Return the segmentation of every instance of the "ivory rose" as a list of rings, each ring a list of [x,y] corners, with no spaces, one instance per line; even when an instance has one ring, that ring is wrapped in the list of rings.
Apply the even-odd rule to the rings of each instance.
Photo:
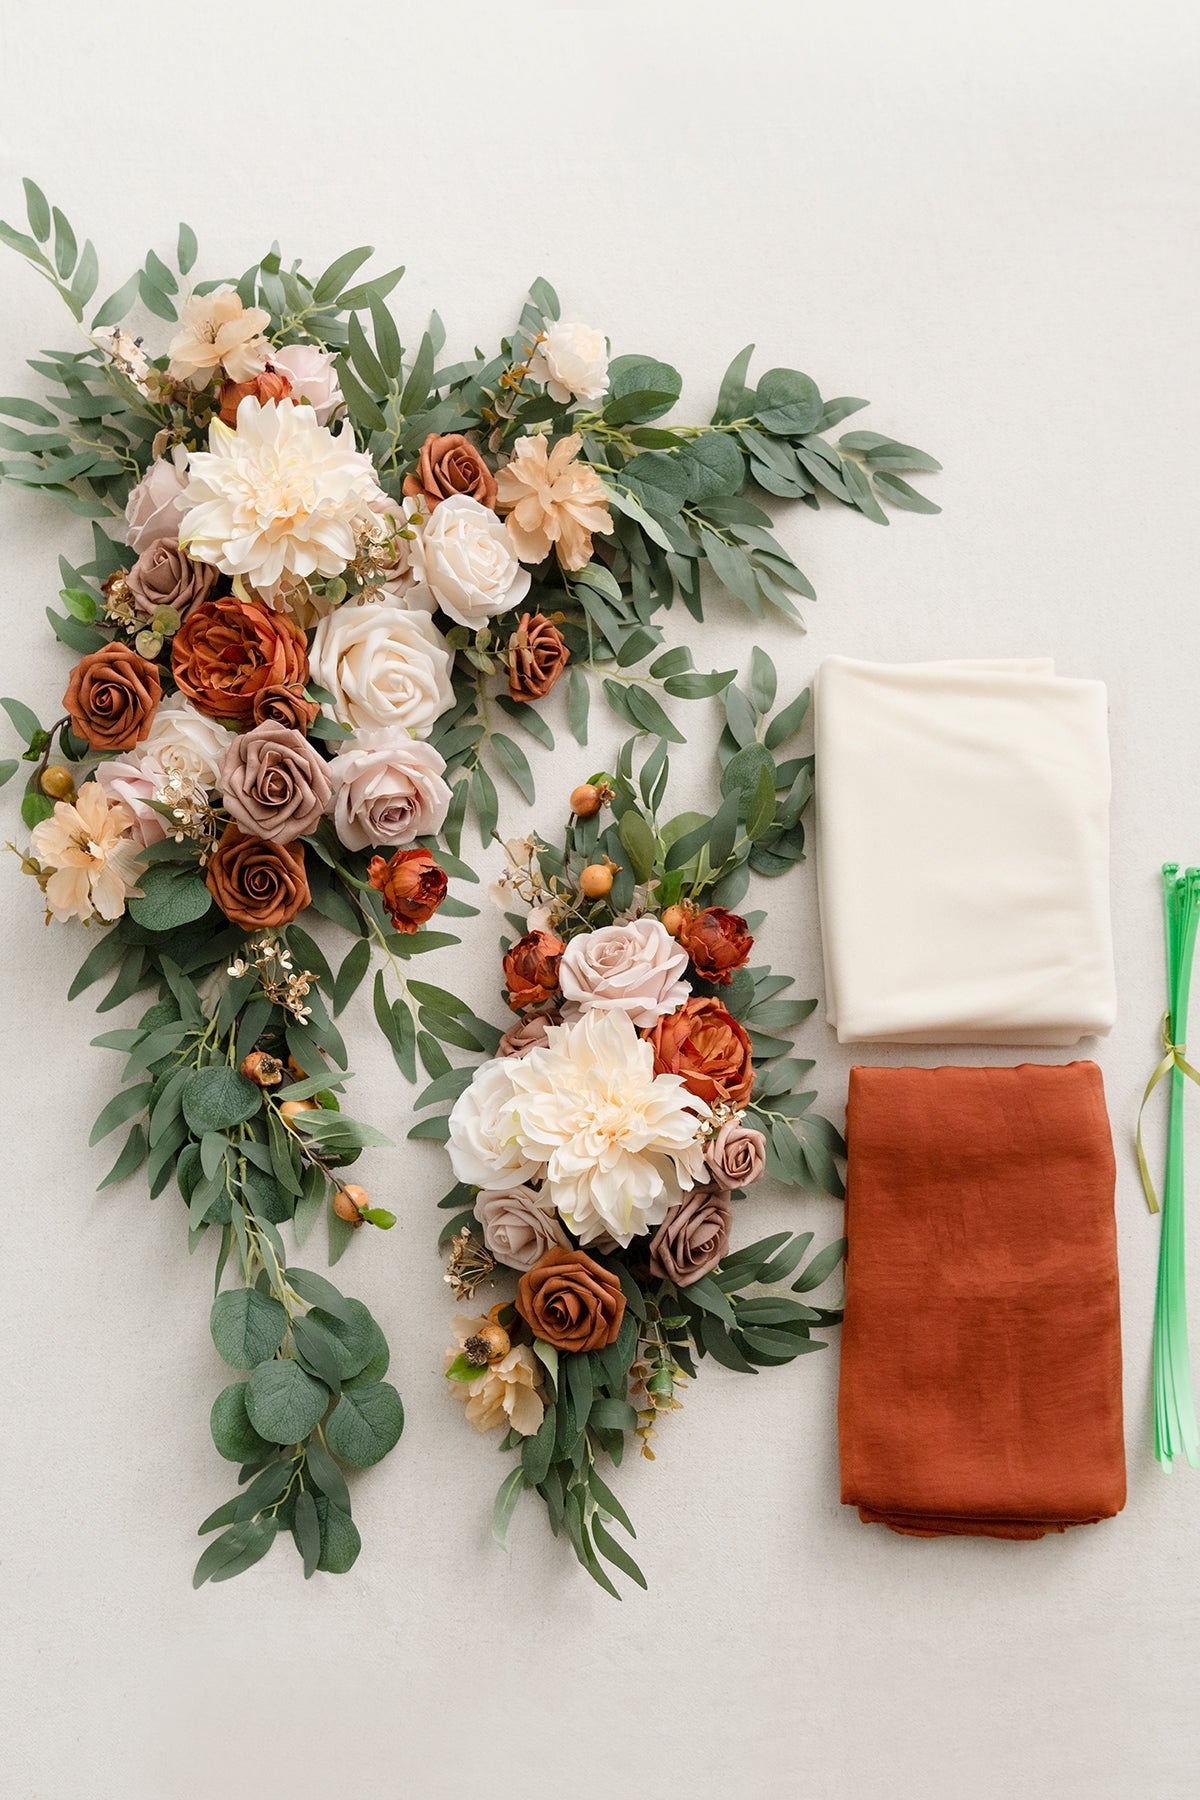
[[[296,401],[306,401],[314,411],[319,425],[326,426],[345,402],[337,378],[335,356],[311,344],[296,344],[272,352],[271,359],[274,367],[283,371],[290,379],[292,396]]]
[[[429,616],[391,604],[366,603],[338,608],[319,622],[309,654],[312,678],[334,695],[334,715],[355,732],[390,725],[402,726],[419,738],[427,738],[438,718],[453,705],[454,696],[450,678],[453,654]]]
[[[547,1195],[525,1183],[512,1187],[497,1189],[481,1189],[475,1200],[475,1215],[481,1226],[485,1244],[494,1257],[507,1267],[522,1271],[532,1268],[546,1250],[555,1245],[570,1249],[570,1242]]]
[[[520,1060],[510,1058],[485,1061],[476,1070],[470,1085],[460,1095],[450,1114],[447,1150],[457,1180],[482,1188],[525,1183],[540,1176],[542,1164],[521,1147],[509,1109],[513,1096],[512,1072]]]
[[[648,915],[627,924],[616,924],[574,936],[566,946],[557,975],[565,1003],[583,1012],[617,1010],[626,1013],[635,1027],[651,1027],[661,1015],[673,1012],[688,998],[689,990],[683,976],[689,958],[657,918]]]
[[[163,700],[157,710],[139,752],[140,759],[152,758],[162,769],[179,771],[206,791],[217,789],[221,763],[231,740],[230,729],[201,713],[181,691]]]
[[[376,845],[407,846],[417,838],[436,834],[444,824],[452,794],[444,778],[445,761],[430,744],[414,740],[403,726],[392,725],[359,734],[343,744],[327,768],[334,790],[334,823],[339,839],[348,849],[357,850]]]
[[[138,557],[162,537],[177,540],[182,516],[181,500],[188,457],[181,446],[177,446],[169,458],[158,458],[151,462],[142,478],[130,492],[125,506],[126,542]]]
[[[551,398],[563,402],[574,399],[591,405],[602,399],[609,387],[607,343],[603,334],[582,323],[558,320],[547,323],[529,365],[529,373],[532,380],[544,382]]]
[[[528,594],[531,578],[514,551],[512,538],[492,510],[467,494],[454,493],[441,502],[421,530],[421,581],[442,611],[459,624],[476,631],[497,614],[513,609]]]

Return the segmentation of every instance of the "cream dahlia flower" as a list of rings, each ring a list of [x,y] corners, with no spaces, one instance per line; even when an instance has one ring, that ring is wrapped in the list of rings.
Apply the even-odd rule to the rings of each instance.
[[[711,1110],[686,1089],[680,1077],[654,1073],[653,1052],[623,1011],[587,1012],[580,1020],[549,1029],[546,1046],[505,1062],[513,1097],[499,1111],[494,1134],[502,1140],[511,1134],[514,1150],[545,1166],[544,1180],[563,1220],[584,1246],[608,1235],[622,1247],[663,1220],[684,1191],[704,1177],[703,1145],[697,1132]]]
[[[538,564],[555,548],[560,566],[571,571],[585,567],[591,556],[593,532],[611,533],[613,524],[603,483],[591,465],[576,459],[582,440],[579,434],[570,434],[550,449],[545,435],[526,436],[515,440],[511,461],[497,473],[497,505],[507,515],[506,524],[522,562]]]
[[[111,802],[103,787],[94,780],[83,783],[74,802],[57,801],[52,816],[37,825],[31,835],[31,850],[42,867],[53,869],[44,891],[48,909],[57,920],[98,918],[107,923],[122,917],[128,895],[138,893],[137,884],[142,868],[136,844],[131,839],[132,818],[123,805]]]
[[[269,322],[269,314],[261,308],[245,309],[235,289],[226,284],[205,295],[195,295],[182,306],[181,327],[168,345],[168,375],[199,390],[209,385],[222,372],[234,381],[249,381],[266,367],[270,346],[261,334]]]
[[[215,419],[210,427],[209,451],[192,454],[180,504],[183,514],[178,538],[190,555],[261,591],[291,579],[335,576],[354,559],[363,513],[377,501],[379,490],[371,457],[356,450],[352,430],[346,425],[337,433],[319,425],[313,408],[286,400],[262,404],[249,395],[239,403],[236,431]]]
[[[477,1377],[469,1382],[453,1381],[448,1384],[455,1395],[466,1403],[466,1418],[475,1429],[483,1433],[503,1424],[525,1437],[536,1435],[544,1416],[544,1401],[542,1395],[542,1368],[531,1346],[521,1345],[512,1348],[504,1357],[482,1369]],[[446,1368],[456,1360],[467,1340],[489,1322],[485,1316],[474,1318],[458,1315],[451,1323],[458,1343],[446,1353]]]

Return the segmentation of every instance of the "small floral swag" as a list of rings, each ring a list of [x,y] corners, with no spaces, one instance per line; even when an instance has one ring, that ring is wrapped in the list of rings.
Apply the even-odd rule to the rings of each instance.
[[[387,301],[403,270],[365,277],[366,247],[340,255],[315,278],[273,249],[235,281],[195,280],[196,236],[181,225],[172,265],[156,252],[85,320],[100,279],[95,248],[26,180],[27,232],[0,222],[0,238],[56,291],[83,333],[80,345],[30,360],[46,399],[0,398],[0,480],[50,495],[94,524],[91,560],[59,559],[63,585],[49,624],[76,660],[51,724],[17,698],[2,701],[23,748],[0,766],[0,784],[24,769],[22,866],[42,889],[48,919],[82,922],[97,936],[70,992],[107,980],[101,1012],[141,998],[141,1019],[95,1040],[126,1057],[120,1088],[98,1118],[92,1140],[127,1129],[107,1186],[144,1169],[152,1195],[178,1187],[193,1248],[212,1233],[218,1245],[213,1340],[239,1375],[213,1406],[213,1442],[240,1470],[239,1493],[209,1517],[197,1581],[232,1578],[290,1531],[306,1571],[348,1569],[359,1549],[343,1468],[374,1463],[398,1440],[403,1418],[378,1324],[323,1277],[293,1265],[280,1230],[290,1224],[301,1244],[324,1212],[335,1262],[360,1226],[392,1223],[344,1169],[382,1136],[339,1111],[349,1060],[335,1021],[376,962],[372,1012],[405,1079],[451,1079],[449,1048],[493,1052],[500,1034],[445,989],[410,977],[411,958],[460,941],[444,924],[476,913],[448,884],[477,879],[459,852],[468,809],[486,843],[499,825],[498,774],[532,803],[531,766],[512,729],[555,747],[541,703],[562,679],[573,738],[586,744],[591,684],[665,768],[666,744],[685,741],[663,701],[723,697],[729,777],[755,809],[738,815],[752,868],[776,874],[798,859],[806,775],[764,774],[772,734],[727,671],[698,672],[686,647],[664,649],[658,615],[677,598],[700,620],[702,569],[752,611],[790,616],[811,587],[771,532],[762,496],[837,502],[885,524],[881,503],[936,512],[900,472],[938,468],[926,454],[874,431],[825,435],[865,401],[823,398],[807,374],[774,368],[748,387],[749,348],[732,362],[708,424],[661,423],[681,396],[680,374],[651,356],[611,356],[602,333],[562,319],[553,289],[537,280],[512,336],[460,363],[440,363],[445,333],[436,314],[408,353]],[[774,1134],[767,1161],[828,1162],[818,1130]],[[335,969],[300,921],[315,913],[348,934],[350,946]],[[146,313],[167,326],[163,348],[149,348],[138,323]],[[704,1328],[712,1354],[731,1322],[719,1310]],[[738,1325],[726,1353],[748,1360],[756,1345]],[[693,1285],[678,1317],[700,1305],[715,1276]],[[739,969],[728,1004],[751,1004]],[[643,816],[621,804],[621,832]]]
[[[466,1303],[501,1271],[518,1275],[515,1297],[455,1318],[445,1374],[477,1431],[505,1430],[500,1449],[519,1456],[496,1496],[493,1533],[501,1544],[520,1493],[531,1488],[544,1500],[553,1532],[565,1531],[581,1564],[606,1591],[617,1592],[604,1564],[645,1586],[644,1576],[610,1528],[634,1529],[597,1465],[603,1456],[618,1466],[631,1439],[649,1459],[656,1426],[706,1356],[748,1374],[825,1346],[812,1331],[837,1322],[841,1311],[804,1299],[834,1275],[845,1249],[840,1239],[804,1262],[814,1233],[781,1232],[734,1250],[736,1203],[762,1176],[841,1197],[839,1133],[811,1109],[816,1093],[796,1091],[811,1069],[777,1033],[802,1023],[816,1003],[782,998],[792,981],[750,961],[761,917],[732,911],[772,820],[777,786],[796,793],[795,835],[811,787],[809,758],[778,766],[757,734],[750,761],[726,733],[721,805],[713,818],[658,816],[670,769],[661,739],[634,776],[634,740],[627,742],[615,767],[576,788],[564,845],[511,840],[497,894],[519,936],[504,947],[503,976],[509,1008],[518,1015],[487,1062],[435,1080],[417,1104],[453,1101],[450,1112],[421,1121],[411,1135],[444,1140],[457,1182],[440,1204],[452,1214],[443,1231],[453,1292]],[[802,714],[807,695],[769,721],[775,671],[758,651],[750,706],[769,741],[782,743]]]

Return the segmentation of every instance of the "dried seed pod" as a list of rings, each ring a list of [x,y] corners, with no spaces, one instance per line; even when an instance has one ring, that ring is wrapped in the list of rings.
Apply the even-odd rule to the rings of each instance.
[[[259,1051],[251,1051],[243,1060],[240,1066],[240,1073],[260,1088],[274,1087],[280,1084],[283,1078],[283,1066],[280,1060],[267,1052]]]

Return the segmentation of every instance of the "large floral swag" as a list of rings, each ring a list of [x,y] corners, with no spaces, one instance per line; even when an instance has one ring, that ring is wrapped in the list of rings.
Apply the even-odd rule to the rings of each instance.
[[[96,252],[27,181],[28,232],[0,224],[0,237],[54,288],[83,332],[79,346],[30,359],[46,398],[0,398],[0,479],[49,494],[94,524],[90,559],[59,558],[63,587],[49,624],[74,658],[60,713],[46,723],[20,699],[2,702],[23,747],[0,767],[0,783],[24,770],[22,864],[44,892],[48,918],[82,921],[96,938],[70,991],[105,981],[102,1013],[141,997],[142,1018],[95,1041],[126,1056],[121,1083],[92,1134],[127,1133],[105,1186],[143,1170],[154,1195],[175,1183],[186,1209],[190,1245],[217,1243],[216,1348],[239,1373],[212,1411],[215,1447],[242,1468],[238,1494],[204,1523],[216,1532],[196,1579],[225,1579],[252,1565],[289,1528],[307,1570],[348,1568],[358,1548],[343,1468],[372,1464],[396,1441],[403,1421],[379,1327],[360,1304],[288,1258],[280,1227],[304,1241],[323,1212],[334,1262],[360,1227],[392,1220],[344,1171],[382,1136],[339,1110],[349,1060],[335,1020],[376,963],[372,1011],[406,1080],[450,1078],[450,1050],[493,1052],[501,1033],[444,988],[411,977],[412,958],[460,941],[447,924],[477,911],[449,885],[477,880],[460,851],[468,808],[487,842],[501,820],[497,773],[532,801],[531,765],[510,727],[554,746],[540,702],[564,678],[569,726],[586,743],[590,686],[660,754],[683,737],[662,701],[723,695],[729,780],[757,796],[750,866],[775,873],[796,860],[803,785],[781,792],[749,777],[763,745],[754,708],[727,671],[697,672],[686,647],[664,649],[657,615],[678,595],[698,619],[702,567],[759,615],[812,592],[747,492],[834,499],[882,522],[881,501],[935,511],[896,471],[937,467],[928,456],[879,433],[824,434],[864,402],[822,399],[809,376],[776,368],[748,387],[749,350],[734,360],[707,425],[659,424],[681,394],[679,374],[651,357],[610,357],[602,334],[562,320],[551,288],[537,281],[515,331],[494,353],[439,367],[444,333],[436,315],[407,354],[386,299],[403,271],[364,277],[368,249],[346,252],[313,279],[274,248],[235,282],[192,281],[197,241],[182,225],[171,264],[155,253],[87,319],[99,279]],[[315,913],[350,936],[333,965],[305,925]],[[127,321],[135,309],[168,326],[155,352]],[[815,1142],[795,1150],[771,1128],[771,1157],[820,1158]]]
[[[418,1107],[453,1104],[414,1125],[410,1136],[445,1141],[457,1180],[439,1205],[450,1214],[441,1233],[453,1293],[465,1303],[510,1271],[519,1276],[515,1297],[457,1317],[445,1374],[477,1430],[504,1429],[500,1449],[518,1457],[495,1497],[493,1534],[502,1545],[521,1493],[534,1490],[592,1578],[614,1595],[613,1569],[645,1586],[643,1573],[611,1529],[634,1533],[627,1512],[599,1470],[602,1458],[619,1465],[630,1440],[649,1458],[659,1416],[673,1410],[704,1357],[749,1374],[825,1347],[815,1332],[840,1320],[840,1309],[810,1299],[835,1274],[846,1246],[840,1239],[808,1256],[814,1233],[782,1231],[734,1248],[736,1204],[760,1177],[841,1197],[839,1132],[813,1109],[812,1061],[794,1056],[788,1036],[816,1004],[787,996],[794,979],[750,961],[764,913],[735,913],[753,870],[774,875],[803,853],[803,813],[812,793],[810,756],[776,759],[803,721],[808,691],[773,715],[777,675],[767,655],[756,649],[748,692],[732,687],[725,696],[731,722],[720,742],[721,801],[713,815],[662,813],[670,773],[666,741],[658,739],[635,772],[636,740],[626,742],[614,767],[577,786],[563,843],[510,839],[496,892],[517,938],[503,942],[504,993],[516,1018],[487,1062],[440,1077],[419,1097]]]

